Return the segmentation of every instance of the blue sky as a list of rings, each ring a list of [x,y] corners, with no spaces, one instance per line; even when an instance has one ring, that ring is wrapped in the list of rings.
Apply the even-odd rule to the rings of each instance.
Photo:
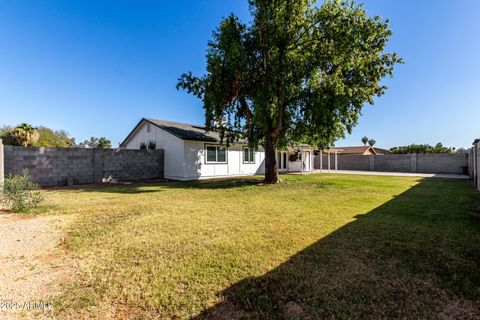
[[[85,0],[79,1],[17,1],[0,1],[0,124],[14,125],[23,122],[66,130],[80,142],[91,136],[107,136],[116,146],[142,117],[146,117],[203,124],[203,109],[199,100],[175,89],[175,85],[180,74],[190,70],[197,74],[203,73],[205,65],[204,56],[207,42],[221,18],[233,12],[245,21],[249,19],[246,0],[120,1]],[[371,15],[379,15],[390,18],[394,33],[388,49],[399,53],[405,60],[405,64],[398,67],[393,78],[385,81],[390,89],[372,106],[366,106],[359,124],[347,139],[337,142],[339,146],[358,145],[364,135],[375,139],[378,146],[389,147],[414,143],[431,143],[442,142],[448,146],[465,147],[480,136],[478,121],[480,117],[480,60],[480,0],[448,0],[366,0],[366,8]]]

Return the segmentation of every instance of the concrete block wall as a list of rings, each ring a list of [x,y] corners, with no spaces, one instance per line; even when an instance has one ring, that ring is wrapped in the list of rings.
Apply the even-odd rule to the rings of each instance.
[[[468,152],[463,154],[407,154],[371,155],[338,155],[338,170],[345,170],[376,171],[387,172],[400,172],[450,174],[468,174],[469,158]],[[320,169],[320,156],[316,156],[314,161],[315,169]],[[327,162],[328,156],[324,155],[322,163],[325,171],[327,168]],[[332,153],[331,158],[331,169],[334,169],[334,156]]]
[[[365,171],[370,170],[370,161],[369,157],[364,156],[360,155],[338,155],[338,170],[358,170]],[[328,154],[322,153],[322,170],[328,170]],[[335,154],[331,152],[330,157],[330,169],[333,170],[335,169]],[[320,155],[314,157],[314,169],[320,169]]]
[[[436,173],[459,174],[468,174],[468,170],[469,162],[468,153],[462,153],[458,154],[417,154],[417,172],[428,173]]]
[[[352,170],[369,171],[371,167],[370,161],[370,157],[369,156],[357,155],[338,155],[338,170]]]
[[[118,149],[102,150],[99,149],[95,152],[102,151],[102,159],[103,177],[107,176],[111,176],[118,179],[123,180],[148,179],[156,177],[163,177],[163,150],[149,151]]]
[[[389,155],[367,156],[368,157],[372,157],[374,160],[374,169],[371,171],[394,172],[412,172],[412,155],[406,154],[408,155]]]
[[[99,182],[104,178],[110,177],[121,180],[163,178],[163,150],[132,150],[110,149],[64,148],[29,148],[9,146],[4,146],[4,154],[5,174],[20,174],[27,168],[33,180],[43,186],[59,186],[66,185],[67,178],[72,179],[74,184],[86,184]]]

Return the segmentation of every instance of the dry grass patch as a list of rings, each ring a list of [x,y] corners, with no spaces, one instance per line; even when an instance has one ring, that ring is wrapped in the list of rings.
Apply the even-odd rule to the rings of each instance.
[[[65,221],[56,217],[34,216],[23,214],[5,214],[0,216],[0,303],[35,303],[39,306],[43,303],[45,308],[36,310],[32,305],[31,309],[18,307],[8,308],[2,305],[0,309],[0,318],[11,319],[38,319],[49,318],[53,316],[52,311],[47,306],[54,297],[62,294],[63,285],[72,281],[69,271],[72,266],[69,260],[65,258],[65,253],[61,246],[63,235],[61,229]]]

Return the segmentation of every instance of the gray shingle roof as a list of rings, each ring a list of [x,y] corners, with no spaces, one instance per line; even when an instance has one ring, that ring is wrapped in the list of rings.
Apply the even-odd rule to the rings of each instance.
[[[220,141],[220,136],[218,132],[211,131],[207,132],[203,126],[190,124],[159,120],[146,118],[145,120],[164,130],[181,139],[186,140],[202,141],[211,142],[216,142]]]
[[[128,141],[136,134],[143,124],[147,122],[152,124],[173,135],[183,140],[188,140],[208,142],[220,142],[220,132],[211,131],[207,132],[204,126],[191,124],[160,120],[148,118],[142,118],[142,119],[129,134],[125,139],[120,145],[121,147],[125,147]],[[238,143],[242,144],[246,144],[246,139],[239,139]]]

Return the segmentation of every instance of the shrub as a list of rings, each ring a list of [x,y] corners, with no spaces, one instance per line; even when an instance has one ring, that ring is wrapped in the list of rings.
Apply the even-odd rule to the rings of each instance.
[[[23,212],[36,207],[43,199],[43,198],[39,190],[39,185],[31,180],[28,170],[24,170],[22,175],[15,175],[11,174],[6,177],[3,184],[3,192],[0,192],[0,203],[7,208],[15,212]]]
[[[147,144],[143,142],[141,143],[140,144],[140,150],[147,150]]]
[[[156,148],[156,142],[152,141],[150,141],[148,145],[148,149],[151,150],[155,150]]]

